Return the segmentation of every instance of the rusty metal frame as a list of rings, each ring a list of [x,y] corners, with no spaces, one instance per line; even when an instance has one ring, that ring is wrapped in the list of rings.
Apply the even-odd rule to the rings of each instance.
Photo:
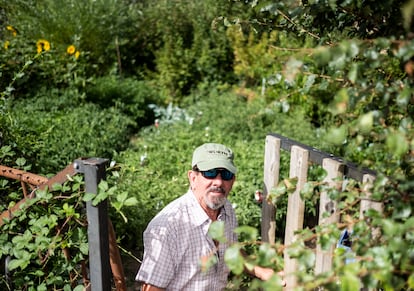
[[[0,214],[0,227],[4,224],[5,219],[9,220],[13,218],[15,213],[20,210],[28,199],[33,199],[35,196],[35,190],[43,190],[47,188],[51,188],[55,184],[62,184],[68,180],[68,177],[72,176],[76,174],[74,167],[72,163],[63,170],[54,176],[49,179],[43,176],[38,175],[20,170],[1,165],[0,166],[0,176],[21,181],[24,194],[24,198],[19,201],[12,207]],[[28,184],[32,190],[29,195],[27,193],[27,189],[24,185]]]

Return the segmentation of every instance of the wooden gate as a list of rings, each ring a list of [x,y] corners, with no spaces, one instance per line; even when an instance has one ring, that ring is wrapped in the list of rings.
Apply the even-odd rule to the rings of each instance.
[[[327,174],[324,181],[332,187],[341,188],[340,180],[347,179],[353,179],[363,184],[365,196],[360,202],[360,217],[364,217],[364,212],[368,209],[373,208],[381,212],[383,207],[382,203],[370,200],[370,189],[376,176],[374,171],[367,169],[362,169],[355,165],[344,161],[342,159],[277,134],[269,134],[266,138],[265,144],[264,167],[264,202],[271,190],[277,186],[279,182],[281,149],[290,152],[290,163],[289,178],[297,178],[297,184],[294,193],[289,195],[288,200],[284,243],[285,247],[284,260],[284,270],[287,291],[296,287],[297,279],[294,273],[298,271],[298,265],[296,260],[289,257],[286,248],[295,241],[295,233],[303,228],[305,209],[305,205],[300,196],[300,192],[307,181],[309,163],[317,164],[323,167]],[[319,225],[335,224],[339,222],[340,218],[337,202],[329,198],[326,192],[322,192],[319,201]],[[276,209],[274,205],[267,203],[262,204],[262,219],[261,232],[263,241],[275,244],[276,223],[275,219]],[[330,270],[332,266],[332,259],[335,246],[327,251],[323,251],[317,242],[316,253],[315,273],[318,274]]]

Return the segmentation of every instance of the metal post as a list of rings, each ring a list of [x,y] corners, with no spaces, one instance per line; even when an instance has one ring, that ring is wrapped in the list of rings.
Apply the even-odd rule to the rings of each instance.
[[[105,200],[94,207],[90,201],[86,203],[87,210],[88,230],[89,261],[89,265],[91,288],[92,291],[111,291],[111,284],[110,280],[111,276],[111,272],[109,260],[109,241],[108,224],[107,201]],[[95,158],[91,158],[84,160],[75,160],[74,166],[76,171],[85,175],[85,191],[89,193],[98,194],[98,185],[101,180],[105,178],[105,172],[108,161],[107,159]]]

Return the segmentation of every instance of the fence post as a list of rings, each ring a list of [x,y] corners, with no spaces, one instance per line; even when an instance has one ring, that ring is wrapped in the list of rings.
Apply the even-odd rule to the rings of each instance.
[[[284,267],[284,271],[286,278],[286,290],[292,290],[296,285],[296,277],[295,273],[298,265],[297,260],[289,257],[287,247],[295,242],[295,232],[299,230],[303,229],[304,213],[304,209],[305,205],[300,196],[300,192],[307,180],[308,165],[309,151],[297,146],[292,146],[291,150],[290,171],[289,178],[298,178],[296,189],[294,193],[289,195],[287,212],[286,217],[285,245],[284,260],[285,264]]]
[[[88,226],[89,265],[91,288],[92,291],[111,291],[111,273],[109,255],[109,242],[108,223],[107,200],[104,200],[94,207],[91,201],[86,203]],[[98,194],[98,185],[101,180],[105,178],[106,166],[109,160],[98,158],[91,158],[84,160],[79,159],[75,161],[74,166],[76,171],[85,175],[85,189],[86,193]]]
[[[368,174],[364,174],[362,179],[364,196],[361,201],[360,206],[360,219],[363,219],[367,210],[372,209],[376,210],[377,212],[382,213],[383,211],[383,207],[384,207],[382,202],[376,201],[371,198],[372,193],[371,192],[375,178],[373,175]],[[373,238],[377,238],[381,235],[380,234],[379,230],[376,228],[372,230],[372,236]]]
[[[337,208],[337,202],[330,199],[327,192],[323,191],[320,195],[319,210],[319,225],[327,225],[339,222],[339,212]],[[343,177],[344,170],[344,166],[341,162],[331,159],[327,158],[322,160],[322,167],[326,170],[327,174],[324,180],[329,186],[337,189],[341,189],[341,181],[335,181],[335,179]],[[318,242],[316,248],[316,253],[315,274],[319,274],[326,271],[330,270],[332,266],[332,261],[335,245],[332,245],[329,250],[323,250]],[[326,213],[330,213],[327,217]]]
[[[275,235],[276,229],[275,214],[276,210],[273,203],[267,203],[267,197],[272,188],[276,187],[278,183],[279,178],[280,160],[280,139],[272,136],[267,136],[265,143],[264,171],[264,186],[262,208],[262,214],[261,231],[262,241],[270,243],[275,243]]]

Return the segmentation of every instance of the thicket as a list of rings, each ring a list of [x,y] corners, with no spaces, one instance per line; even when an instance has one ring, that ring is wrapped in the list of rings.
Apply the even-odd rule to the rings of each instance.
[[[116,161],[107,191],[111,204],[111,214],[121,246],[140,255],[142,248],[141,234],[147,223],[164,205],[187,190],[186,174],[193,148],[205,141],[223,142],[234,149],[240,171],[231,198],[242,226],[241,237],[246,241],[230,250],[228,263],[235,275],[229,288],[278,290],[278,279],[263,283],[240,275],[241,265],[256,264],[282,268],[281,234],[276,245],[259,244],[260,206],[253,202],[254,191],[262,189],[264,137],[268,132],[276,132],[343,157],[347,160],[378,171],[372,197],[385,204],[384,213],[369,212],[366,220],[358,220],[354,207],[364,194],[361,185],[351,185],[342,192],[330,191],[331,197],[340,201],[341,212],[350,214],[340,228],[334,225],[326,229],[306,229],[291,250],[300,263],[298,287],[305,290],[322,287],[332,290],[355,290],[361,287],[393,290],[414,288],[412,193],[414,143],[412,121],[414,100],[413,93],[413,1],[362,2],[358,1],[306,1],[299,3],[288,1],[120,1],[110,0],[88,1],[19,1],[0,1],[1,48],[0,61],[0,163],[44,175],[54,174],[80,156],[100,156]],[[84,194],[81,180],[76,180],[50,194],[41,193],[30,208],[2,227],[0,258],[11,257],[14,288],[21,290],[71,289],[80,284],[76,266],[86,258],[82,211]],[[326,248],[336,243],[343,226],[354,230],[353,252],[359,259],[350,265],[343,262],[348,254],[336,252],[332,272],[315,275],[312,268],[314,257],[305,243],[309,236],[317,236]],[[20,199],[21,185],[1,178],[1,212]],[[316,206],[323,173],[318,171],[304,196],[311,206]],[[283,188],[271,197],[278,208],[283,208],[290,189]],[[80,255],[69,262],[62,257],[62,249],[68,245]],[[282,156],[282,179],[286,178],[287,156]],[[238,254],[238,248],[245,248],[251,254],[246,260]],[[135,198],[136,206],[124,208],[127,197]],[[372,227],[381,232],[380,240],[370,235]],[[3,289],[12,289],[3,275],[1,285]],[[283,213],[278,212],[277,226],[283,225]],[[43,245],[53,246],[44,254],[39,247]],[[68,222],[64,232],[58,227]]]

